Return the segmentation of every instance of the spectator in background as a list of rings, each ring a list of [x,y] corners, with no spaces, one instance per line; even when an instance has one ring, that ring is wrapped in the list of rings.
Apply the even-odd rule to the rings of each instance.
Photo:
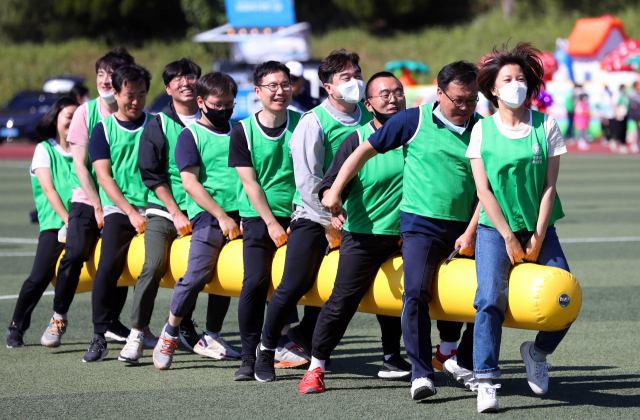
[[[637,134],[631,145],[631,151],[634,153],[638,153],[639,149],[638,145],[640,138],[640,92],[638,89],[638,82],[634,82],[632,90],[629,96],[629,118],[635,122],[637,126]]]
[[[609,143],[610,147],[612,151],[618,151],[621,153],[627,153],[626,144],[627,125],[630,101],[629,96],[626,92],[626,87],[621,85],[618,92],[613,101],[613,119],[609,121],[612,142]]]
[[[73,87],[67,94],[67,98],[68,97],[76,101],[79,106],[87,102],[91,99],[89,96],[89,89],[84,85],[80,83],[76,83]]]
[[[568,142],[574,138],[574,116],[576,104],[575,103],[575,93],[576,87],[574,87],[570,94],[568,94],[565,100],[565,106],[567,113],[568,125],[565,137]]]
[[[574,126],[575,124],[576,133],[575,138],[578,139],[578,146],[580,150],[588,150],[589,146],[586,139],[589,137],[589,129],[590,115],[588,101],[588,95],[583,93],[579,95],[577,103],[575,105]]]
[[[285,64],[290,69],[292,92],[293,93],[291,104],[288,108],[304,114],[305,113],[320,104],[320,100],[311,96],[309,92],[309,84],[303,75],[304,69],[303,65],[297,61],[290,61]]]
[[[599,109],[600,113],[602,136],[602,142],[606,145],[608,141],[611,137],[610,125],[609,123],[611,119],[613,119],[612,94],[608,86],[605,85],[602,93],[599,99],[597,107]]]

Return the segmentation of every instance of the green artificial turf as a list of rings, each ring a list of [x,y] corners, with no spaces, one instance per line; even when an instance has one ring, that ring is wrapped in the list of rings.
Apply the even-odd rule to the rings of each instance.
[[[408,381],[386,382],[375,377],[381,362],[380,332],[374,315],[356,314],[333,358],[325,379],[328,391],[321,395],[301,395],[296,392],[303,370],[280,371],[277,383],[232,382],[233,373],[240,363],[216,361],[178,350],[171,371],[156,371],[147,350],[139,366],[129,366],[116,360],[122,344],[109,342],[110,354],[104,363],[87,364],[80,362],[92,334],[90,294],[77,294],[69,316],[70,324],[62,346],[54,350],[39,346],[39,339],[52,313],[52,296],[44,296],[33,314],[32,325],[25,337],[25,349],[0,349],[0,418],[9,418],[251,418],[432,418],[436,419],[476,417],[476,396],[448,380],[444,374],[436,373],[437,395],[418,404],[411,401]],[[534,395],[527,384],[518,348],[523,341],[535,338],[532,331],[505,329],[501,349],[502,389],[498,390],[502,418],[578,419],[607,417],[625,419],[640,418],[640,267],[640,242],[613,242],[605,243],[565,243],[563,247],[572,270],[583,289],[583,307],[579,317],[555,354],[551,355],[550,392],[541,398]],[[563,158],[559,184],[559,191],[567,217],[556,225],[560,238],[640,237],[640,159],[628,156],[570,156]],[[0,237],[37,238],[37,226],[28,224],[28,212],[33,208],[26,162],[0,162]],[[31,267],[34,257],[0,257],[0,295],[17,294]],[[236,350],[240,348],[237,318],[237,298],[233,300],[222,333]],[[171,290],[160,289],[151,328],[158,334],[167,313]],[[0,300],[0,321],[7,327],[14,309],[15,299]],[[34,252],[37,245],[0,243],[0,252]],[[200,296],[194,319],[205,324],[206,296]],[[128,324],[132,298],[128,299],[121,319]],[[435,344],[438,340],[434,325],[432,336]]]

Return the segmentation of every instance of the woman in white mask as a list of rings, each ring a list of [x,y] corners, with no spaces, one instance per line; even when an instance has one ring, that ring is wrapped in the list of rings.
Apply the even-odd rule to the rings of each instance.
[[[474,338],[474,376],[479,379],[477,412],[498,412],[496,389],[501,386],[491,381],[501,374],[498,366],[502,327],[508,302],[508,281],[510,270],[520,260],[569,270],[553,224],[564,216],[556,188],[561,155],[567,152],[564,140],[553,117],[526,108],[525,104],[533,97],[537,96],[544,85],[540,51],[528,43],[520,43],[510,51],[505,43],[501,51],[494,47],[492,57],[484,63],[477,76],[478,89],[499,109],[493,116],[485,119],[474,127],[466,156],[470,158],[478,195],[482,208],[478,226],[476,246],[476,266],[478,285],[474,305],[476,311]],[[525,365],[529,386],[539,396],[548,391],[548,370],[551,366],[546,361],[546,356],[554,351],[568,331],[568,326],[564,330],[553,332],[539,332],[534,341],[525,341],[519,349]]]

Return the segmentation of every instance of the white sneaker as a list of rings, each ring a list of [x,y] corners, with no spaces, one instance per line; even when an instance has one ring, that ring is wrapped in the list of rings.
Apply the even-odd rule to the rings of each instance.
[[[219,360],[240,360],[240,354],[229,345],[224,338],[220,337],[214,338],[205,333],[193,348],[194,352],[201,355]]]
[[[274,368],[300,368],[307,367],[310,362],[309,357],[305,354],[303,350],[292,342],[288,342],[281,350],[276,350],[275,355],[275,359]]]
[[[128,337],[125,345],[123,349],[120,353],[118,360],[126,362],[135,364],[139,363],[139,359],[143,356],[143,333],[139,333],[132,330]]]
[[[478,386],[477,409],[478,413],[490,413],[499,411],[499,407],[497,399],[496,390],[502,386],[499,384],[490,384],[492,385]]]
[[[412,383],[411,390],[411,395],[413,400],[417,401],[436,395],[437,391],[431,379],[424,377],[415,379]]]
[[[52,317],[48,326],[41,338],[41,345],[49,347],[56,347],[60,346],[62,336],[66,331],[68,323],[66,319]]]
[[[548,389],[548,383],[549,379],[547,371],[553,367],[545,361],[543,362],[537,362],[530,356],[530,348],[534,345],[533,341],[523,342],[520,348],[521,356],[525,364],[528,383],[533,392],[538,395],[543,395],[547,393]]]
[[[456,356],[452,356],[452,357],[445,361],[443,365],[443,370],[445,374],[459,383],[465,386],[465,388],[473,392],[477,392],[478,384],[478,380],[473,377],[473,371],[464,368],[458,365]]]
[[[144,334],[142,344],[143,342],[143,349],[154,349],[158,341],[158,337],[155,336],[150,330],[149,325],[142,330]]]

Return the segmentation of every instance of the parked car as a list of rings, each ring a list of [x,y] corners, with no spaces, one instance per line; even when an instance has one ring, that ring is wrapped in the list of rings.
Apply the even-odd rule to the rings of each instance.
[[[41,91],[24,91],[19,93],[4,106],[0,110],[0,142],[5,141],[9,142],[15,139],[24,138],[34,140],[40,140],[34,129],[36,124],[46,113],[54,102],[58,99],[59,94]]]

